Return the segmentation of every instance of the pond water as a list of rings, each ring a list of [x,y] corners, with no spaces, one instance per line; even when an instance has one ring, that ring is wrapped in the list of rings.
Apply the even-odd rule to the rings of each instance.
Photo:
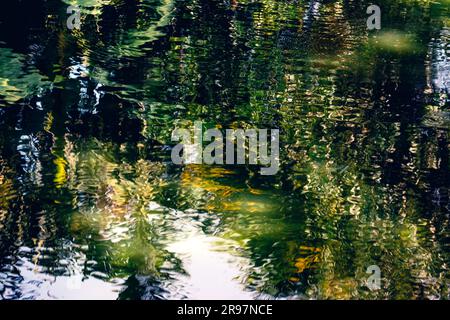
[[[0,13],[0,299],[426,299],[450,299],[450,135],[450,2],[446,0],[377,0],[381,10],[381,30],[366,30],[368,1],[238,0],[26,0],[3,4]],[[280,170],[274,176],[261,176],[258,165],[174,165],[170,157],[172,129],[187,127],[200,120],[209,128],[272,128],[280,130]],[[68,5],[80,7],[80,28],[71,30],[66,27]],[[371,288],[368,270],[375,265],[380,271],[380,288]]]

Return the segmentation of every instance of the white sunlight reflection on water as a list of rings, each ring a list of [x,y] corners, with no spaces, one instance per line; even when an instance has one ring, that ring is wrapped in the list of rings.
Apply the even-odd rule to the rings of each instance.
[[[242,300],[255,299],[252,293],[245,291],[244,287],[239,280],[239,276],[243,273],[239,266],[248,265],[247,259],[235,257],[226,252],[220,251],[216,251],[215,244],[222,239],[211,236],[201,235],[192,233],[185,239],[181,241],[173,243],[168,249],[184,259],[184,268],[187,272],[189,276],[181,276],[178,280],[188,293],[188,298],[197,300],[202,299],[216,300],[217,299],[244,299]]]

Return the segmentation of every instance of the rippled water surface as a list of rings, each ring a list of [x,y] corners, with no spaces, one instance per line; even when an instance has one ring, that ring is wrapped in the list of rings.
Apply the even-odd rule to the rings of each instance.
[[[450,225],[450,133],[450,2],[446,0],[377,0],[382,12],[382,30],[368,31],[366,25],[368,1],[236,0],[14,0],[1,5],[0,16],[0,299],[221,299],[449,299]],[[170,158],[171,132],[176,126],[187,127],[199,119],[210,128],[278,128],[280,132],[280,170],[276,176],[261,176],[256,165],[173,165]],[[81,29],[70,30],[65,26],[69,4],[81,7]],[[381,289],[368,290],[366,268],[375,265],[381,269]]]

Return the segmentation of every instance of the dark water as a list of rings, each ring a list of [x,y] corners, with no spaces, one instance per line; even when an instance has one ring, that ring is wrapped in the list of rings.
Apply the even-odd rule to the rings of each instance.
[[[0,299],[59,299],[63,298],[148,299],[197,298],[390,299],[449,299],[450,226],[449,107],[450,73],[450,1],[377,0],[382,12],[382,30],[368,31],[366,25],[368,1],[234,0],[111,0],[11,1],[0,9]],[[173,165],[170,159],[170,134],[176,126],[190,126],[195,120],[224,128],[280,128],[281,166],[277,175],[263,178],[256,166]],[[65,26],[68,4],[81,6],[81,29],[68,30]],[[368,266],[381,268],[381,289],[371,291],[366,285]]]

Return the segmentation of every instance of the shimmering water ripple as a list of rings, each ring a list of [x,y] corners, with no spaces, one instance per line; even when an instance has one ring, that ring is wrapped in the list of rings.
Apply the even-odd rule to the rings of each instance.
[[[0,15],[0,299],[267,299],[449,299],[449,124],[449,1],[378,1],[383,14],[382,31],[366,31],[367,1],[311,1],[124,0],[26,1],[14,3]],[[274,177],[262,178],[257,167],[189,165],[180,168],[170,163],[170,135],[175,126],[189,126],[199,118],[212,128],[279,128],[281,133],[281,171]],[[82,9],[81,30],[65,29],[66,7],[75,3]],[[380,266],[383,288],[371,292],[366,285],[368,266]]]

